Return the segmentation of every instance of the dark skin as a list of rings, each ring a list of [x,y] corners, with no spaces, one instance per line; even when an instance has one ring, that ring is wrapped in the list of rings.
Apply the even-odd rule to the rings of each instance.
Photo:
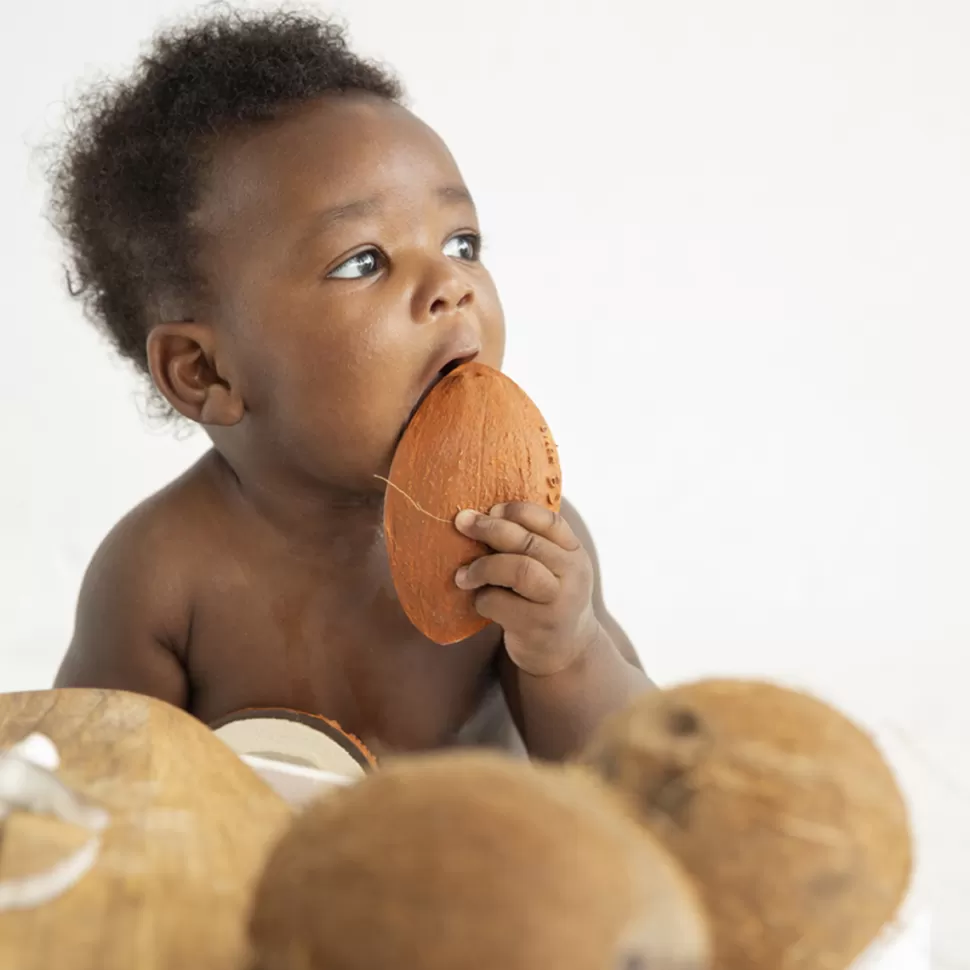
[[[472,359],[500,368],[504,350],[504,319],[492,279],[479,259],[478,216],[457,167],[439,137],[404,109],[370,95],[325,96],[268,125],[221,139],[194,220],[202,240],[200,264],[207,288],[190,299],[160,301],[147,344],[153,380],[178,413],[206,428],[215,449],[184,476],[125,518],[106,540],[90,566],[80,596],[75,634],[56,685],[122,688],[161,697],[208,722],[244,707],[285,706],[328,715],[380,752],[429,750],[448,743],[497,676],[531,754],[557,760],[575,752],[603,717],[649,686],[628,640],[603,607],[593,544],[580,518],[567,503],[560,516],[528,503],[457,517],[455,526],[493,550],[456,576],[456,584],[477,590],[478,609],[495,623],[460,645],[438,647],[412,628],[394,594],[381,531],[383,487],[394,448],[416,402],[446,363]]]

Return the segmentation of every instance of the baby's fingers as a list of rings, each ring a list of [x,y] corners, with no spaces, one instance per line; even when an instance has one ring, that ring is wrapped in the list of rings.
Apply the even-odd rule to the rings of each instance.
[[[511,502],[495,506],[490,512],[490,517],[496,517],[518,524],[528,531],[545,539],[568,552],[576,552],[581,545],[570,526],[559,513],[532,502]]]
[[[505,588],[534,603],[545,604],[553,602],[559,594],[560,583],[556,576],[538,560],[525,555],[495,553],[482,557],[457,572],[455,580],[459,588],[472,590],[488,586]]]
[[[483,543],[498,553],[510,554],[529,557],[545,566],[553,575],[559,575],[568,564],[568,553],[561,546],[542,535],[530,531],[523,525],[499,515],[485,515],[471,511],[463,511],[456,517],[455,524],[457,529],[465,535]]]

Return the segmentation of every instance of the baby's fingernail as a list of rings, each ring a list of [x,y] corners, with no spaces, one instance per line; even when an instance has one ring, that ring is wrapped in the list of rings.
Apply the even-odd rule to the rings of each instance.
[[[457,515],[455,519],[455,525],[460,529],[464,529],[472,527],[479,517],[479,513],[472,510],[462,510]]]
[[[504,516],[507,507],[507,503],[501,503],[492,507],[489,514],[494,517],[500,517]]]
[[[468,572],[468,567],[463,565],[457,572],[455,576],[455,581],[457,586],[461,587],[466,579]]]

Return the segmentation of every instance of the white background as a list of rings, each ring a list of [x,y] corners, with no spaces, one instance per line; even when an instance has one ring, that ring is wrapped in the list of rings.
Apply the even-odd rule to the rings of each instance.
[[[746,0],[693,2],[498,0],[473,5],[451,0],[347,0],[329,8],[347,16],[357,47],[399,68],[417,109],[450,143],[478,200],[511,330],[507,369],[542,407],[560,443],[567,491],[592,526],[602,560],[608,601],[660,682],[713,674],[766,676],[812,687],[874,727],[893,752],[914,796],[940,940],[939,967],[965,965],[951,929],[970,898],[970,705],[967,701],[970,568],[970,328],[970,6],[960,0]],[[59,129],[66,97],[97,70],[123,70],[156,25],[190,7],[161,0],[51,0],[4,13],[5,54],[0,63],[0,201],[4,315],[0,341],[0,691],[48,686],[68,638],[80,576],[99,539],[122,513],[189,464],[205,445],[150,428],[140,413],[138,381],[111,356],[64,293],[57,244],[43,221],[44,171],[34,148]]]

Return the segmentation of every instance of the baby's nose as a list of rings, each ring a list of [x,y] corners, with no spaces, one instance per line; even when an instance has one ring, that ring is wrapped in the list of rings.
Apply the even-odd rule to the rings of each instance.
[[[474,287],[467,275],[463,273],[448,260],[435,263],[427,269],[425,278],[414,294],[415,301],[414,312],[418,320],[430,321],[439,319],[444,315],[468,308],[474,303],[475,297]]]
[[[467,281],[461,280],[455,275],[451,275],[449,278],[445,279],[433,294],[429,310],[432,316],[458,309],[462,309],[469,305],[474,300],[474,290]]]

